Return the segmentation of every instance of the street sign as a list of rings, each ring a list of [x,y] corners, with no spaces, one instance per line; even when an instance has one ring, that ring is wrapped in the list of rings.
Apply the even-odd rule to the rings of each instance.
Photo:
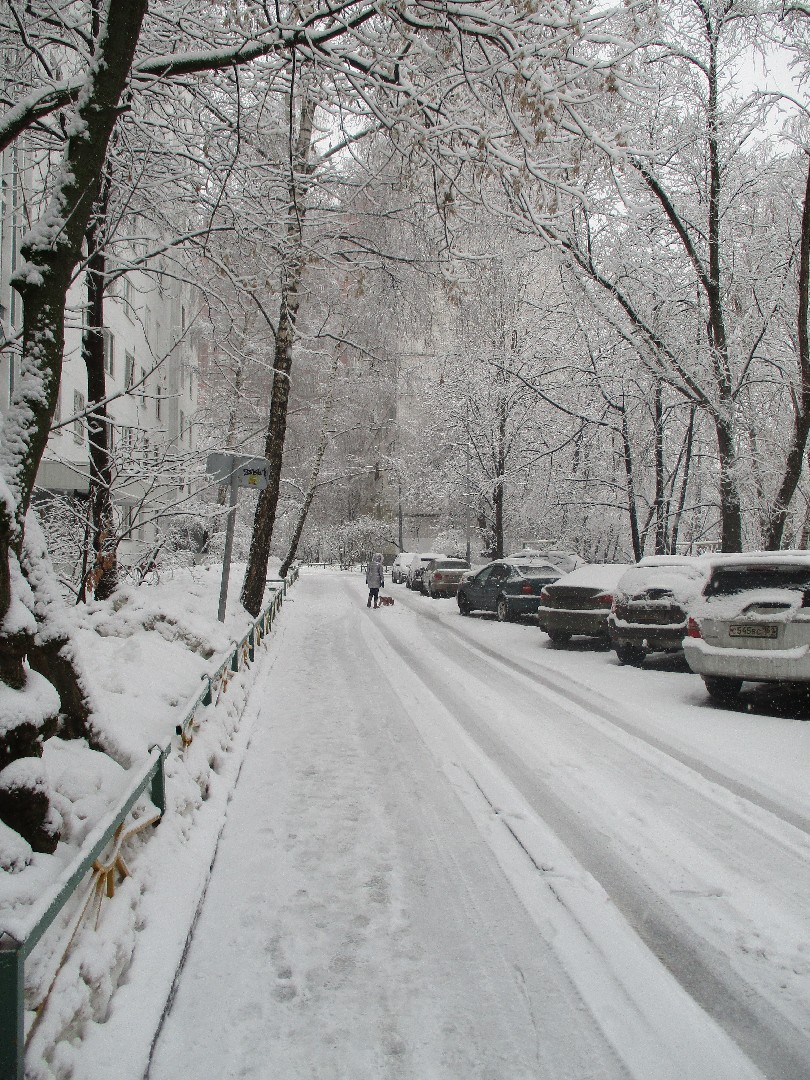
[[[226,608],[235,522],[239,488],[248,488],[258,491],[265,490],[269,481],[270,463],[266,458],[224,453],[219,452],[208,455],[206,471],[218,482],[229,484],[230,494],[223,559],[223,566],[218,615],[219,621],[224,623]]]
[[[235,481],[237,487],[248,488],[258,491],[264,490],[269,480],[269,473],[270,463],[266,458],[224,453],[213,453],[208,455],[206,471],[221,483],[229,483]]]

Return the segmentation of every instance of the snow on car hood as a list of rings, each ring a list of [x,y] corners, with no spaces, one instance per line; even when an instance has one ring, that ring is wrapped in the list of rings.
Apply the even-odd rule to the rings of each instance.
[[[707,568],[685,564],[675,565],[639,566],[628,569],[619,582],[616,593],[624,599],[635,599],[648,590],[666,590],[676,602],[682,605],[688,605],[699,596],[708,576]]]

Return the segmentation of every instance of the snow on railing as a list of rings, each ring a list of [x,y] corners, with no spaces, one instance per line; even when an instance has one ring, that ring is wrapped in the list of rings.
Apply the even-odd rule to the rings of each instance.
[[[8,920],[0,929],[0,1077],[4,1080],[24,1080],[24,1062],[25,1048],[42,1013],[47,997],[37,1006],[34,1024],[26,1036],[25,1027],[24,976],[25,960],[87,876],[92,871],[88,894],[51,980],[52,986],[87,912],[100,906],[104,893],[110,897],[115,893],[116,875],[128,876],[128,871],[120,853],[121,843],[150,824],[157,827],[165,810],[165,762],[172,749],[171,742],[151,748],[147,763],[135,775],[116,806],[95,826],[74,859],[53,884],[22,917]],[[275,585],[273,597],[240,640],[234,641],[214,670],[203,675],[204,686],[186,705],[181,723],[177,725],[181,753],[188,747],[201,720],[200,709],[217,704],[235,673],[254,662],[256,648],[270,632],[290,586],[298,579],[298,567],[294,567],[286,579],[268,579],[268,584]],[[124,829],[124,822],[147,788],[157,813]],[[115,844],[107,862],[99,860],[111,842]]]

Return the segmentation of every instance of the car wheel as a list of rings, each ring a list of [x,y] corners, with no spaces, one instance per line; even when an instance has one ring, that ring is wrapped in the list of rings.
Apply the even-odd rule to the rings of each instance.
[[[622,665],[640,666],[644,660],[645,652],[644,647],[630,644],[616,644],[615,651],[619,661]]]
[[[471,611],[468,599],[462,594],[458,594],[457,599],[460,614],[463,616],[469,616]]]
[[[743,680],[731,677],[711,676],[702,676],[710,699],[719,703],[728,703],[734,700],[741,688]]]
[[[496,606],[496,614],[499,621],[506,622],[513,620],[509,610],[508,603],[505,597],[499,597]]]
[[[571,634],[567,632],[556,630],[548,630],[547,633],[551,642],[556,645],[565,645],[571,640]]]

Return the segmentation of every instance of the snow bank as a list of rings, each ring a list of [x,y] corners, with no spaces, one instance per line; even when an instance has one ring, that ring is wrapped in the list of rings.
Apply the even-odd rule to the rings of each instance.
[[[95,711],[90,721],[95,749],[83,740],[47,739],[41,760],[31,758],[7,767],[5,775],[16,768],[49,792],[54,814],[60,818],[61,839],[53,855],[35,854],[23,838],[0,823],[0,931],[22,925],[27,909],[44,896],[75,859],[87,837],[121,797],[148,756],[151,745],[169,743],[202,679],[247,631],[253,620],[235,599],[230,602],[224,626],[216,620],[220,579],[216,568],[197,568],[176,573],[171,580],[138,588],[121,587],[110,600],[65,610],[64,616],[81,674],[91,688]],[[119,885],[116,903],[105,903],[98,914],[90,876],[26,960],[26,1005],[32,1010],[47,998],[47,1007],[38,1015],[26,1012],[30,1046],[25,1057],[28,1080],[66,1080],[74,1075],[79,1045],[94,1026],[106,1022],[114,995],[132,964],[140,927],[161,915],[149,902],[161,889],[162,867],[189,865],[187,905],[164,947],[181,951],[202,884],[200,867],[209,866],[228,796],[238,770],[240,722],[254,671],[243,668],[213,704],[201,711],[191,744],[182,750],[177,739],[166,765],[167,808],[159,829],[134,833],[122,853],[132,874]],[[32,672],[23,698],[37,714],[47,703],[59,709],[51,684]],[[155,814],[150,801],[142,797],[132,815],[143,822]]]

